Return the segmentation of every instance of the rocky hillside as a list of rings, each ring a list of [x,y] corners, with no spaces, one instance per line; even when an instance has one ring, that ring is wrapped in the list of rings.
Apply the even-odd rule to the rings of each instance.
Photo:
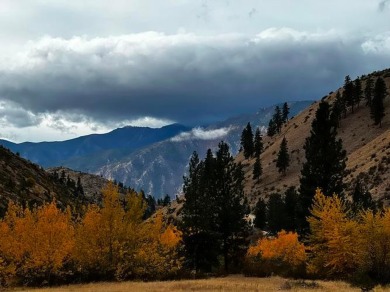
[[[387,199],[390,194],[390,95],[384,99],[385,115],[382,123],[382,127],[374,126],[370,116],[370,112],[363,99],[358,108],[353,113],[349,110],[346,118],[342,119],[338,134],[343,141],[343,145],[347,152],[347,175],[344,180],[348,187],[347,192],[351,193],[358,178],[363,179],[374,197]],[[274,192],[283,192],[290,186],[299,186],[300,171],[305,158],[305,153],[303,147],[305,140],[309,135],[311,128],[311,124],[315,115],[319,102],[315,102],[297,116],[290,120],[282,129],[281,133],[271,138],[265,136],[264,141],[265,150],[261,157],[263,172],[261,179],[258,183],[252,179],[252,172],[255,159],[244,160],[241,152],[235,159],[245,165],[246,178],[246,191],[253,205],[259,196],[266,197]],[[276,167],[276,157],[283,137],[287,138],[291,162],[286,175],[279,174]],[[390,94],[390,70],[372,73],[373,78],[381,76],[385,81]],[[330,103],[334,103],[336,91],[323,98]],[[362,85],[364,89],[367,76],[362,76]],[[338,89],[342,92],[342,88]]]
[[[110,181],[100,176],[91,174],[79,171],[77,171],[64,167],[54,167],[46,170],[51,176],[56,175],[60,176],[63,174],[67,178],[69,177],[72,181],[76,182],[80,180],[84,195],[86,199],[90,202],[97,203],[101,203],[102,194],[102,190]],[[120,193],[125,194],[126,190],[123,186],[123,184],[119,183],[120,187],[119,188]]]
[[[59,206],[65,206],[70,205],[76,207],[89,202],[89,199],[83,196],[77,196],[74,189],[68,187],[64,184],[54,180],[52,176],[39,166],[20,157],[4,147],[0,146],[0,215],[3,214],[9,200],[31,205],[51,201],[55,198]]]

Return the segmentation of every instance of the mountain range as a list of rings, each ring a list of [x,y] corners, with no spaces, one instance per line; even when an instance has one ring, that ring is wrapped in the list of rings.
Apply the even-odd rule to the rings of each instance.
[[[232,153],[236,154],[240,146],[240,136],[243,129],[249,121],[254,128],[259,127],[264,130],[274,111],[274,107],[261,108],[255,113],[237,116],[228,119],[203,128],[199,127],[191,128],[178,124],[174,124],[156,129],[144,127],[128,127],[120,128],[105,134],[96,134],[84,136],[62,142],[42,142],[36,143],[26,142],[17,144],[4,140],[0,140],[0,144],[10,149],[21,156],[44,167],[54,167],[63,166],[76,170],[102,176],[108,179],[117,180],[137,190],[143,190],[157,198],[161,198],[166,194],[173,196],[180,193],[183,175],[185,174],[188,161],[193,151],[197,151],[200,156],[204,155],[208,148],[215,149],[220,141],[224,140],[230,145]],[[311,101],[301,101],[289,103],[291,115],[295,115],[313,102]]]

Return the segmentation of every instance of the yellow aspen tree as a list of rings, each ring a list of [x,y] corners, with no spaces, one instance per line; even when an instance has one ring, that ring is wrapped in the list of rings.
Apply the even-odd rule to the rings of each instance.
[[[333,277],[336,276],[344,277],[349,275],[355,271],[357,263],[357,259],[359,251],[356,242],[358,226],[356,222],[348,218],[348,211],[345,205],[337,195],[330,197],[325,196],[318,188],[313,200],[313,204],[310,210],[311,214],[308,218],[311,233],[309,237],[311,256],[309,267],[309,271],[316,274],[322,274]]]

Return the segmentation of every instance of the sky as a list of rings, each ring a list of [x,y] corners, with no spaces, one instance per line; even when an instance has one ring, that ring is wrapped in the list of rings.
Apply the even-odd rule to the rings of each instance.
[[[390,67],[390,0],[357,0],[353,1],[341,0],[316,1],[310,0],[115,0],[108,1],[97,0],[0,0],[0,137],[14,142],[63,140],[91,133],[102,133],[125,125],[158,127],[175,122],[191,126],[202,125],[244,113],[253,113],[259,108],[286,101],[318,99],[341,86],[346,75],[357,76]]]

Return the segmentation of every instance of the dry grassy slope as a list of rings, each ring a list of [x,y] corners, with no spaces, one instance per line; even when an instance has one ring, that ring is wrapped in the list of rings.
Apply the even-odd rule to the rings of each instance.
[[[71,205],[76,206],[85,203],[85,199],[81,198],[75,198],[71,192],[64,186],[55,181],[40,167],[16,155],[10,151],[0,146],[0,215],[2,215],[9,200],[23,203],[28,203],[31,205],[36,203],[39,204],[46,201],[52,201],[55,197],[59,206]]]
[[[369,108],[364,105],[366,101],[362,101],[360,107],[353,113],[349,110],[347,117],[341,121],[341,126],[338,131],[348,155],[347,168],[349,174],[345,177],[345,181],[349,187],[349,193],[357,176],[364,178],[374,197],[383,198],[390,195],[390,99],[388,95],[385,100],[385,116],[381,128],[374,126],[369,113]],[[281,133],[271,138],[265,136],[264,141],[265,150],[261,157],[263,172],[260,182],[252,181],[252,170],[255,159],[244,160],[241,152],[236,158],[236,162],[242,162],[244,166],[246,182],[245,191],[248,195],[253,205],[260,196],[267,198],[272,192],[284,192],[288,186],[298,186],[301,167],[305,159],[303,147],[305,140],[309,135],[312,121],[319,103],[315,103],[289,121],[283,128]],[[291,161],[286,177],[278,173],[275,160],[283,137],[287,138]],[[385,80],[390,93],[390,77],[389,70],[380,73]],[[336,91],[325,98],[331,103],[335,100]],[[366,83],[363,78],[363,88]]]
[[[65,167],[54,167],[47,169],[47,172],[52,174],[56,171],[60,176],[62,171],[64,171],[66,176],[70,175],[69,176],[73,181],[77,182],[78,178],[80,178],[81,184],[83,188],[85,196],[90,202],[99,203],[101,202],[102,194],[102,190],[109,182],[109,180],[97,175],[90,174],[78,171],[73,170]],[[123,188],[119,188],[119,193],[125,194],[125,190]]]

